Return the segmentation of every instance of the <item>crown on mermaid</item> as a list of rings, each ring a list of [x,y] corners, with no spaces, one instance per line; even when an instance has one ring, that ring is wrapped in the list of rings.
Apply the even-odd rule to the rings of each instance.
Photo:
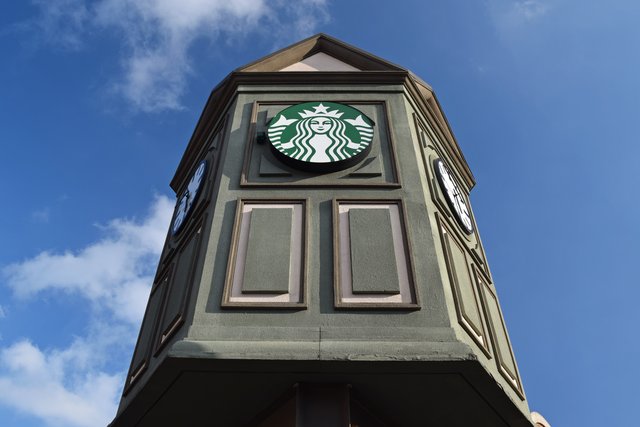
[[[305,110],[299,114],[302,118],[319,117],[327,117],[340,118],[344,113],[337,110],[328,111],[329,107],[325,106],[321,103],[314,107],[313,106],[314,111]]]

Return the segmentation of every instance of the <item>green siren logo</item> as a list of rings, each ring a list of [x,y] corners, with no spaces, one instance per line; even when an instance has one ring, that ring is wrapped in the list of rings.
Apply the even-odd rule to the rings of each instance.
[[[328,172],[348,168],[363,160],[369,153],[373,136],[373,122],[364,114],[355,108],[342,104],[330,102],[309,102],[288,107],[276,115],[271,121],[268,127],[268,135],[274,155],[286,164],[299,169],[318,172]]]

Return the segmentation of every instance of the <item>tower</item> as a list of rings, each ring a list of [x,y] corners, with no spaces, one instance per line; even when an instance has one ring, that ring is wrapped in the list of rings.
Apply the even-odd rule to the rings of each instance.
[[[166,425],[291,427],[326,426],[531,426],[529,411],[490,272],[467,196],[475,181],[431,88],[410,71],[321,33],[231,72],[212,92],[171,183],[178,198],[113,427]]]

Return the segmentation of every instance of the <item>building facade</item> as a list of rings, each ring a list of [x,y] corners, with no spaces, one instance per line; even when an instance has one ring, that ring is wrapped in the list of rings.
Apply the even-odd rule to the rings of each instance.
[[[431,87],[409,71],[322,33],[233,71],[213,90],[171,183],[178,199],[117,414],[112,426],[188,425],[193,426],[526,426],[533,425],[490,271],[470,205],[469,192],[476,183]]]

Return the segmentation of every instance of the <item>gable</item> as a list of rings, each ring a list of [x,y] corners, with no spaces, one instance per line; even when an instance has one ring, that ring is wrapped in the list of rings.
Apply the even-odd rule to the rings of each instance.
[[[236,72],[320,71],[406,71],[406,70],[390,62],[324,34],[318,34],[237,69]]]
[[[300,61],[283,68],[278,71],[298,71],[302,72],[307,71],[361,71],[359,69],[323,52],[318,52]]]

